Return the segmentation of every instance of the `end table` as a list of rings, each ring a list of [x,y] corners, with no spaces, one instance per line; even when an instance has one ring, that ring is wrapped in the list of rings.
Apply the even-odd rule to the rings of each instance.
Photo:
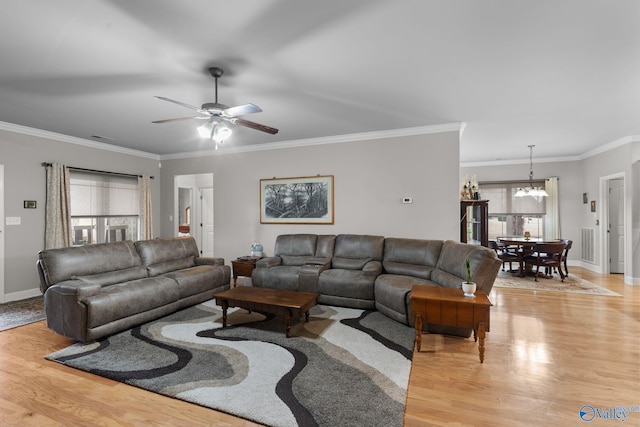
[[[473,329],[474,335],[474,340],[480,342],[478,347],[480,362],[483,363],[485,350],[484,344],[485,340],[485,333],[490,331],[490,308],[492,304],[485,292],[480,290],[476,291],[475,298],[465,298],[462,289],[430,286],[413,285],[411,293],[411,310],[415,317],[416,339],[417,352],[420,352],[423,323],[428,323],[447,326],[454,326]]]
[[[237,277],[240,276],[247,277],[251,277],[257,261],[263,257],[247,256],[244,257],[240,257],[235,260],[231,261],[233,273],[234,287],[237,285]]]

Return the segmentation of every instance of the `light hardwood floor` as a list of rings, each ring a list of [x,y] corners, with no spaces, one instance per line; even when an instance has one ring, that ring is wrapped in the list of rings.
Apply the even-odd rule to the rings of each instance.
[[[579,415],[580,408],[588,404],[595,408],[640,407],[640,286],[625,285],[620,275],[602,276],[574,266],[571,272],[619,293],[624,297],[598,296],[496,288],[492,291],[491,332],[487,335],[485,363],[479,363],[476,343],[472,340],[424,334],[421,352],[414,354],[405,418],[405,426],[563,426],[584,424]],[[43,321],[0,333],[0,426],[84,426],[89,425],[128,426],[132,425],[179,426],[215,425],[219,426],[256,425],[237,418],[72,369],[44,359],[45,355],[71,344],[68,340],[48,330]],[[629,413],[624,426],[640,426],[640,412]],[[595,418],[589,425],[618,425],[620,421]]]

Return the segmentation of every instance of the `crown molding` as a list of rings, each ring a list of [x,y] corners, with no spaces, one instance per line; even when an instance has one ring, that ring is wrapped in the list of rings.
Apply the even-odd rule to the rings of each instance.
[[[160,156],[156,154],[117,146],[112,144],[102,143],[85,139],[29,127],[0,121],[0,130],[2,130],[37,137],[94,148],[124,154],[155,160],[160,160]]]
[[[595,149],[589,151],[580,156],[581,160],[594,156],[619,147],[633,142],[640,142],[640,135],[631,135],[620,138],[609,143],[603,145]]]
[[[467,123],[461,122],[443,124],[408,128],[340,135],[334,136],[285,141],[255,145],[233,146],[229,145],[217,150],[213,149],[195,152],[187,152],[164,155],[160,155],[160,160],[182,159],[203,156],[233,154],[237,153],[281,149],[350,142],[389,138],[410,136],[449,132],[457,132],[462,133]]]

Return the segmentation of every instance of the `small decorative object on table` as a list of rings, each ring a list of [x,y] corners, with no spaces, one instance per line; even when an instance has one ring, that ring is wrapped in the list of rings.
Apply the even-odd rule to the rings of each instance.
[[[251,256],[254,257],[262,257],[263,253],[263,248],[262,244],[254,241],[251,245],[250,249],[251,251]]]
[[[478,181],[475,174],[470,180],[466,174],[463,179],[460,194],[461,200],[479,200],[479,195],[478,188],[479,190]]]
[[[469,258],[465,258],[465,265],[467,273],[467,281],[462,283],[462,287],[465,297],[470,298],[475,298],[476,287],[476,283],[472,282],[472,277]]]

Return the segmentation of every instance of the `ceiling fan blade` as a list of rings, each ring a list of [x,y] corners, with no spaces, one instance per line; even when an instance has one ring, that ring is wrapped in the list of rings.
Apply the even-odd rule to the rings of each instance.
[[[243,115],[261,112],[264,111],[255,104],[249,103],[243,105],[232,107],[225,109],[222,113],[223,116],[228,117],[242,116]]]
[[[168,119],[153,121],[150,123],[166,123],[179,121],[196,119],[200,119],[209,120],[210,118],[211,117],[201,116],[191,116],[189,117],[184,117]]]
[[[250,121],[238,118],[235,118],[230,120],[232,123],[243,126],[271,134],[278,134],[278,129]]]
[[[183,103],[179,101],[164,97],[158,96],[153,96],[158,99],[176,104],[187,108],[201,112],[202,112],[201,108],[200,107],[196,107],[188,104]]]

